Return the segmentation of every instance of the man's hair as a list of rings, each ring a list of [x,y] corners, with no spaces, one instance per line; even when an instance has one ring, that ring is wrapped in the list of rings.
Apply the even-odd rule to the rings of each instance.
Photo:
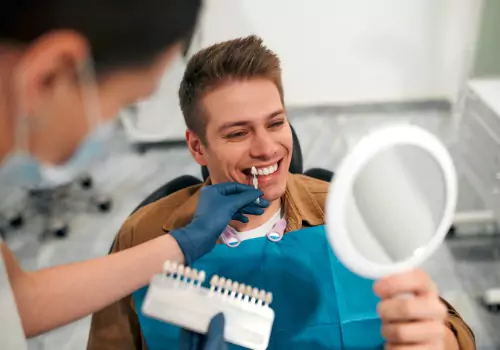
[[[275,84],[279,92],[283,104],[284,98],[282,85],[280,61],[276,54],[263,45],[262,39],[256,36],[248,36],[215,44],[199,51],[188,62],[179,90],[180,105],[188,129],[192,131],[206,144],[206,130],[207,119],[200,101],[204,95],[221,85],[232,80],[246,80],[254,78],[267,78]]]
[[[0,9],[0,42],[28,44],[40,36],[54,30],[63,29],[73,30],[81,34],[89,41],[97,72],[147,65],[152,62],[159,54],[172,45],[182,40],[188,39],[193,32],[201,5],[201,0],[3,0]]]

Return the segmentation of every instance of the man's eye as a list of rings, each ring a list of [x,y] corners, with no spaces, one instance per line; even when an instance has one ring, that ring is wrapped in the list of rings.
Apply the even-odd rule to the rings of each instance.
[[[284,123],[284,121],[279,121],[272,123],[270,126],[273,128],[279,127],[283,125]]]
[[[227,138],[232,139],[242,137],[246,135],[246,133],[244,132],[233,132],[235,133],[231,133],[226,136]]]

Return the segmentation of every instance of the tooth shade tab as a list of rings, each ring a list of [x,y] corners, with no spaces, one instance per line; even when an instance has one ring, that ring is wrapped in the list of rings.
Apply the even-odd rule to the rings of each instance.
[[[258,172],[255,166],[254,165],[251,169],[251,174],[255,176],[256,175],[258,175]]]

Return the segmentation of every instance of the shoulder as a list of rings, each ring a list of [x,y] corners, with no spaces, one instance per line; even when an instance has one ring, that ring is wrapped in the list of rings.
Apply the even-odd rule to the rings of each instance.
[[[113,246],[112,251],[120,251],[140,244],[158,237],[166,233],[163,229],[165,223],[173,220],[173,216],[177,215],[184,205],[185,206],[189,199],[196,195],[202,186],[201,184],[185,188],[145,206],[138,210],[126,219],[116,237]]]
[[[306,175],[300,174],[292,174],[291,177],[301,191],[305,191],[309,193],[314,199],[319,206],[324,209],[326,198],[331,183],[325,181],[314,178]]]
[[[329,187],[330,183],[325,181],[314,178],[306,175],[300,174],[293,174],[292,176],[296,178],[298,182],[299,182],[305,186],[309,192],[313,193],[322,193],[324,194],[328,192]]]

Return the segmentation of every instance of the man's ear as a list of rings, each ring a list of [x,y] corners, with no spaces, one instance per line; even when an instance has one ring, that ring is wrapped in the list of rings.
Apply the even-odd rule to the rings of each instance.
[[[188,129],[186,132],[186,139],[188,147],[194,159],[198,164],[202,166],[206,166],[207,164],[205,148],[200,138],[192,131]]]

